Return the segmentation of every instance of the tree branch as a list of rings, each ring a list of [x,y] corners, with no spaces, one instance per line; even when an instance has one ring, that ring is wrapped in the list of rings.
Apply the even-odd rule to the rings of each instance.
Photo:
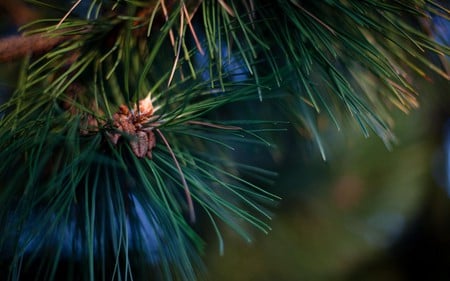
[[[11,0],[0,0],[0,15],[3,10],[5,14],[17,27],[22,25],[30,22],[39,18],[38,13],[23,2],[23,1]]]
[[[27,36],[13,36],[2,38],[0,40],[0,63],[12,61],[18,59],[27,55],[36,55],[44,53],[50,50],[55,47],[59,44],[73,37],[67,36],[50,37],[40,34],[35,35]]]

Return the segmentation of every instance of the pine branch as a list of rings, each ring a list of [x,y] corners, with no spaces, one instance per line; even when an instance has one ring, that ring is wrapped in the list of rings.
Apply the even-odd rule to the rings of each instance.
[[[31,9],[28,5],[24,4],[22,0],[2,0],[0,3],[0,13],[2,9],[6,17],[10,18],[15,25],[19,26],[24,25],[39,18],[39,16],[37,12]]]
[[[0,38],[0,63],[15,61],[29,55],[34,56],[42,55],[51,50],[63,42],[71,39],[71,37],[62,36],[58,37],[52,37],[41,34],[33,34],[35,35],[23,36],[13,36],[4,38]]]
[[[429,80],[431,70],[448,79],[447,74],[429,60],[428,53],[449,55],[450,48],[435,42],[416,29],[415,19],[426,19],[429,13],[450,14],[430,1],[414,1],[414,6],[402,1],[283,1],[246,0],[224,1],[98,1],[90,1],[84,11],[80,6],[88,2],[76,1],[61,12],[61,18],[42,20],[23,28],[30,37],[14,37],[0,40],[0,62],[26,57],[14,95],[0,109],[4,114],[0,120],[0,206],[0,222],[8,231],[0,237],[0,252],[11,258],[10,279],[22,268],[38,263],[39,271],[35,278],[53,279],[64,253],[68,253],[70,265],[82,272],[84,279],[104,278],[133,279],[137,268],[144,269],[150,264],[162,279],[194,280],[203,242],[194,229],[194,216],[204,215],[216,232],[219,240],[223,244],[218,221],[222,221],[250,242],[251,236],[243,223],[268,233],[270,215],[264,206],[272,206],[278,199],[251,180],[266,183],[276,174],[238,162],[235,156],[249,145],[271,146],[259,135],[258,122],[249,120],[252,113],[260,111],[265,122],[271,119],[264,106],[282,102],[282,109],[300,132],[317,140],[325,159],[326,154],[317,120],[319,113],[328,116],[339,129],[346,116],[351,116],[367,136],[373,131],[388,143],[393,140],[388,107],[392,104],[405,111],[418,107],[412,73]],[[61,240],[53,243],[60,233],[68,233],[69,247]],[[41,261],[35,257],[45,252]],[[80,266],[78,259],[86,260]]]

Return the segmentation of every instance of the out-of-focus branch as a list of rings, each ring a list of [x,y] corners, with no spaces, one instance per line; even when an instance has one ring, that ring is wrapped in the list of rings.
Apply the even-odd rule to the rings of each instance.
[[[0,38],[0,63],[5,62],[12,61],[18,59],[27,55],[36,55],[44,53],[50,50],[59,44],[71,38],[70,36],[49,37],[39,34],[28,36],[13,36],[2,38]]]
[[[19,35],[1,38],[0,39],[0,63],[11,61],[21,58],[29,54],[34,55],[41,54],[51,49],[66,39],[63,37],[51,37],[40,35],[23,36]],[[39,14],[22,1],[18,0],[0,0],[0,15],[5,17],[12,23],[17,26],[21,26],[39,18]]]
[[[21,26],[34,20],[38,19],[38,13],[21,1],[15,0],[0,0],[0,15],[2,10],[6,16],[17,26]]]

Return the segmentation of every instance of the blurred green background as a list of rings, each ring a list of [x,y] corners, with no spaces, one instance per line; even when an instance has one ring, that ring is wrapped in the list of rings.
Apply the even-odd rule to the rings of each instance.
[[[206,260],[211,280],[422,280],[450,280],[450,202],[446,190],[445,179],[448,174],[446,160],[449,152],[445,150],[446,143],[446,125],[450,116],[448,96],[450,87],[449,82],[434,77],[431,84],[418,85],[421,94],[419,98],[421,105],[419,109],[408,114],[400,113],[393,109],[394,129],[398,142],[390,150],[375,136],[365,139],[359,129],[350,125],[339,133],[332,129],[324,131],[329,159],[323,162],[318,151],[304,149],[312,144],[294,142],[287,148],[290,152],[279,168],[280,175],[272,190],[284,199],[274,211],[273,230],[269,235],[255,233],[255,242],[249,245],[232,233],[226,232],[224,256],[218,256],[217,248],[209,246]]]

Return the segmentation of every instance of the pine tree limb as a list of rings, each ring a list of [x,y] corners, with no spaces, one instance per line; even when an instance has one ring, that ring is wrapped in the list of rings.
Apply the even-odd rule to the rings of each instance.
[[[20,26],[28,23],[39,18],[38,13],[27,5],[22,1],[12,0],[2,0],[0,3],[0,15],[3,10],[6,16],[12,21],[15,25]]]
[[[0,63],[12,61],[26,56],[27,55],[37,55],[42,54],[50,50],[65,41],[73,37],[67,36],[50,37],[40,34],[34,34],[36,35],[24,36],[13,36],[7,37],[0,39]]]

